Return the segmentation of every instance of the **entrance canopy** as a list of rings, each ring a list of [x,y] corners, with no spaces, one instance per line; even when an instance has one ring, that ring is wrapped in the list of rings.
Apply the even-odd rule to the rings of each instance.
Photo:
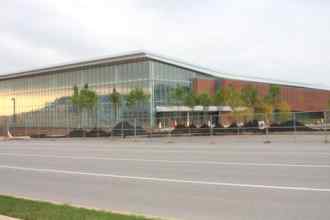
[[[186,106],[156,106],[156,111],[157,113],[174,112],[230,112],[232,111],[231,107],[227,106],[209,106],[205,108],[202,106],[194,106],[193,108]]]

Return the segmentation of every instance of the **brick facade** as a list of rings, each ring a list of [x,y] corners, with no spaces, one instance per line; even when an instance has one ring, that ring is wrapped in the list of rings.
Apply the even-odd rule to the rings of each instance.
[[[281,90],[281,99],[287,102],[291,107],[293,111],[313,112],[326,110],[328,102],[330,99],[330,91],[313,89],[308,88],[304,88],[289,86],[280,86]],[[220,87],[227,87],[231,85],[238,90],[240,90],[246,86],[250,85],[256,87],[258,91],[261,96],[266,96],[269,90],[270,84],[265,83],[253,82],[234,80],[225,79],[221,81]],[[205,92],[213,96],[216,92],[217,88],[216,80],[197,79],[193,81],[193,89],[198,95]]]
[[[281,99],[287,102],[291,107],[293,111],[302,111],[306,112],[319,111],[323,111],[327,109],[327,104],[330,98],[330,91],[313,89],[307,88],[302,88],[290,86],[280,86],[281,90]],[[225,79],[227,80],[223,80],[222,85],[224,87],[231,85],[237,89],[241,89],[246,86],[249,85],[255,86],[260,94],[263,96],[267,95],[270,85],[271,84],[264,83],[252,82],[233,80],[229,80]]]
[[[212,96],[214,96],[216,92],[216,80],[215,80],[197,79],[193,81],[193,91],[194,91],[198,94],[207,93]]]

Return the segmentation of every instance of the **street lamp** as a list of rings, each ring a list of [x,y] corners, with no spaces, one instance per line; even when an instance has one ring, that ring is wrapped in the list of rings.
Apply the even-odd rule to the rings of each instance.
[[[11,99],[13,103],[13,124],[16,124],[16,99],[14,98]]]

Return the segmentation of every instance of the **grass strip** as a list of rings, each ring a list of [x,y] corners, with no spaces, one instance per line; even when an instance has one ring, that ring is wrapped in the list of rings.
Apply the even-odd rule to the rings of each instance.
[[[0,214],[3,215],[24,220],[152,220],[147,218],[139,216],[116,214],[108,212],[89,209],[81,208],[74,207],[69,205],[59,205],[46,202],[36,201],[0,195]]]

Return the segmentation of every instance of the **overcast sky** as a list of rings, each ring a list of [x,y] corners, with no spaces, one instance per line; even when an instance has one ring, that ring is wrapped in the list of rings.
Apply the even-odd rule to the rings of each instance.
[[[324,0],[78,0],[1,0],[0,17],[0,74],[8,73],[58,63],[103,56],[135,50],[146,50],[182,59],[197,64],[228,73],[318,84],[330,85],[330,0]]]

